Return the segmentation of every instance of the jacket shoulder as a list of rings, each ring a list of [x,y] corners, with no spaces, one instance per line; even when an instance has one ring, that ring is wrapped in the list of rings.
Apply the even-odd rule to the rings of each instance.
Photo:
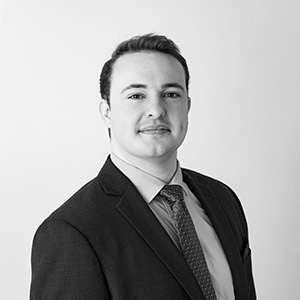
[[[192,179],[193,180],[198,182],[199,184],[208,186],[209,187],[213,188],[213,190],[218,189],[220,189],[226,192],[230,192],[234,194],[235,194],[231,188],[226,184],[221,181],[214,178],[195,171],[193,170],[182,168],[183,175],[184,179],[188,181]]]
[[[247,222],[241,202],[237,195],[230,186],[223,182],[214,178],[200,173],[193,170],[182,168],[183,175],[183,179],[189,186],[191,182],[192,183],[197,185],[201,189],[204,195],[207,189],[214,194],[216,198],[222,206],[225,211],[230,214],[234,213],[241,221],[245,230],[247,231]]]
[[[68,199],[60,206],[50,214],[49,218],[59,218],[64,216],[66,217],[78,211],[84,211],[88,208],[93,205],[96,200],[97,196],[101,190],[101,187],[98,182],[96,177],[88,182],[84,185]]]

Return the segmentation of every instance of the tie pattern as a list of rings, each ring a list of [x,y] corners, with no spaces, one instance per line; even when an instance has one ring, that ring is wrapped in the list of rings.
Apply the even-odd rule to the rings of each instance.
[[[192,220],[185,203],[183,195],[183,188],[179,185],[165,185],[159,194],[169,203],[173,216],[174,224],[178,234],[180,246],[182,250],[183,255],[197,280],[197,281],[200,286],[203,293],[207,300],[217,300],[203,251]]]

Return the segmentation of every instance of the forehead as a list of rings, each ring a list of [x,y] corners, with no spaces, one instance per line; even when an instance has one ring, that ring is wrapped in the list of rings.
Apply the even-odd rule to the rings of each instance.
[[[143,51],[139,52],[129,53],[123,55],[117,59],[113,66],[111,80],[111,86],[112,88],[117,86],[135,83],[142,83],[140,84],[148,83],[142,81],[147,81],[153,83],[160,83],[164,84],[170,82],[176,82],[184,86],[185,84],[185,75],[183,67],[177,59],[171,55],[158,52],[150,52]]]

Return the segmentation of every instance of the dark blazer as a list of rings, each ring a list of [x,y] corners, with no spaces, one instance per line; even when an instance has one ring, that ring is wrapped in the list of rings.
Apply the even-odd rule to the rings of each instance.
[[[83,187],[44,221],[35,234],[32,252],[32,278],[30,300],[128,300],[138,299],[143,300],[183,300],[188,299],[201,300],[205,299],[190,269],[177,248],[129,179],[115,167],[109,157],[98,176]],[[195,172],[183,169],[183,178],[202,205],[211,220],[220,240],[228,260],[233,278],[236,300],[256,299],[251,268],[251,261],[246,220],[240,202],[231,189],[218,181]]]

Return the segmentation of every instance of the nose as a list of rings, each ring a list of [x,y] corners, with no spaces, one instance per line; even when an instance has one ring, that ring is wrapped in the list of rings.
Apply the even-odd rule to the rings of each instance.
[[[148,118],[154,119],[158,119],[162,117],[167,113],[163,104],[163,99],[162,99],[159,97],[155,97],[151,99],[148,104],[146,113]]]

